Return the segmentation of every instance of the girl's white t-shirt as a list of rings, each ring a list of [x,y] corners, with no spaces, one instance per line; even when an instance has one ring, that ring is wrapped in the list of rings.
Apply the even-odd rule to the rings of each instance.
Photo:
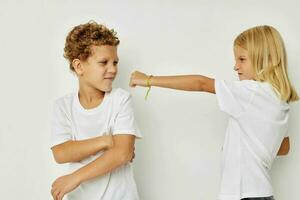
[[[62,97],[55,101],[53,116],[52,120],[51,147],[65,142],[71,140],[82,140],[98,136],[110,134],[114,135],[121,134],[130,134],[134,135],[138,138],[142,137],[136,125],[132,105],[131,95],[123,89],[117,88],[105,94],[103,101],[98,107],[91,109],[84,109],[80,103],[78,96],[78,92],[72,93]],[[128,163],[111,172],[83,183],[67,195],[69,200],[139,200],[136,184],[134,178],[131,164]],[[99,152],[99,153],[83,160],[79,162],[69,163],[70,173],[88,164],[100,156],[104,152]]]
[[[238,200],[248,197],[267,197],[273,195],[271,180],[269,172],[282,142],[287,133],[289,114],[289,104],[280,100],[269,83],[253,81],[254,80],[233,81],[215,80],[215,89],[218,102],[220,109],[229,115],[229,120],[222,152],[222,166],[221,185],[220,189],[219,200]]]

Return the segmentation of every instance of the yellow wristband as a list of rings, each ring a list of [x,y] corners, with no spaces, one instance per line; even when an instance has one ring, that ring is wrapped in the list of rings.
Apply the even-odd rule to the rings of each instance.
[[[147,80],[146,85],[148,88],[147,92],[145,96],[145,100],[147,100],[149,93],[151,89],[151,86],[150,79],[154,76],[150,75]]]

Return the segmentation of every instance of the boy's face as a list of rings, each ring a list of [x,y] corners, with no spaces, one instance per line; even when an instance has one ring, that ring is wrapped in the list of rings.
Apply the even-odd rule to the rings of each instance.
[[[235,64],[234,69],[238,74],[240,80],[250,80],[254,79],[254,75],[253,70],[249,56],[247,50],[238,46],[234,46],[234,48]]]
[[[91,49],[92,54],[88,58],[86,61],[80,61],[81,68],[82,72],[78,76],[81,80],[86,86],[94,88],[104,92],[108,92],[112,90],[112,84],[117,74],[118,69],[117,68],[118,63],[117,46],[101,45],[99,46],[92,46]]]

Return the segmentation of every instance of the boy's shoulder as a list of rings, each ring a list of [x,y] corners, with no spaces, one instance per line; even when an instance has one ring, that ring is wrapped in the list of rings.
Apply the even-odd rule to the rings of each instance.
[[[126,99],[130,97],[131,95],[129,92],[124,89],[120,88],[113,88],[111,92],[110,91],[110,95],[111,95],[115,98]]]
[[[74,93],[69,93],[56,99],[55,99],[54,103],[55,105],[60,107],[64,107],[71,104],[73,100],[75,93],[73,92]]]

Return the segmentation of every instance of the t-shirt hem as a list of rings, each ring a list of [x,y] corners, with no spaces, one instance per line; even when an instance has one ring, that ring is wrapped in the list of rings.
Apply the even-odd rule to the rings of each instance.
[[[215,80],[215,93],[217,98],[217,102],[221,111],[225,112],[224,109],[224,105],[221,100],[222,98],[220,95],[219,90],[221,82],[220,80]]]
[[[56,140],[50,143],[49,146],[50,149],[55,146],[63,143],[72,140],[70,139],[59,139],[61,140]]]
[[[241,196],[241,198],[255,198],[264,197],[268,197],[273,196],[273,193],[271,192],[267,192],[269,193],[243,193]]]
[[[133,135],[137,137],[139,139],[140,139],[144,136],[136,134],[136,131],[132,130],[117,130],[115,131],[114,131],[112,135],[120,135],[124,134]]]
[[[272,192],[269,192],[265,193],[243,193],[240,195],[219,195],[218,200],[240,200],[244,198],[251,198],[268,197],[273,196],[273,193]]]

